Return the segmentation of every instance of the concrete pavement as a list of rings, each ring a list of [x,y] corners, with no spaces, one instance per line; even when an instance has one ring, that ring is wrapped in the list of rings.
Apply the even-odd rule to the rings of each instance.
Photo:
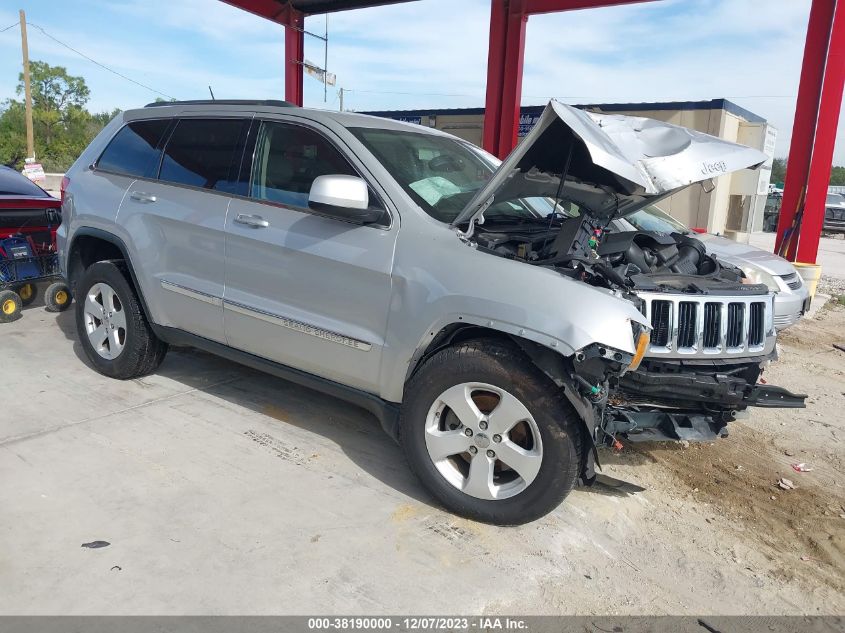
[[[605,471],[649,488],[634,495],[628,487],[577,489],[555,513],[526,527],[498,528],[461,519],[437,509],[410,473],[399,450],[368,413],[292,384],[192,350],[172,350],[155,375],[125,382],[107,379],[89,368],[74,335],[73,311],[55,315],[31,306],[18,322],[0,326],[3,392],[0,431],[0,614],[438,614],[799,613],[830,608],[830,598],[823,591],[809,604],[803,592],[737,560],[738,536],[713,536],[712,545],[689,547],[720,522],[707,507],[665,491],[682,485],[644,458],[621,462],[605,454]],[[110,544],[97,550],[80,547],[97,539]]]

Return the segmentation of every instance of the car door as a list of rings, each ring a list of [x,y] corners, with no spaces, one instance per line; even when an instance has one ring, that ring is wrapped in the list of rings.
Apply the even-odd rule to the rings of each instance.
[[[157,324],[180,329],[219,342],[224,342],[222,307],[224,275],[224,241],[225,221],[231,194],[239,192],[238,176],[249,120],[241,118],[182,118],[177,121],[165,145],[157,179],[137,179],[130,188],[119,211],[119,222],[135,241],[134,248],[140,259],[134,265],[143,269],[147,304],[153,305]]]
[[[310,187],[317,175],[362,175],[363,169],[353,156],[345,156],[330,131],[288,121],[256,121],[253,125],[255,137],[249,197],[232,201],[226,225],[226,259],[224,305],[224,319],[227,342],[233,347],[331,380],[368,391],[376,392],[390,299],[392,262],[398,222],[385,212],[383,223],[358,225],[316,214],[307,206]],[[381,203],[371,189],[371,205]]]

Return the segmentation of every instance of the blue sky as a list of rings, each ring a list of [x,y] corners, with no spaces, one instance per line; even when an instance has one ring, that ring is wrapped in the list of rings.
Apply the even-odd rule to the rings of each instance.
[[[543,104],[553,97],[569,103],[692,100],[725,97],[766,118],[779,129],[777,156],[787,155],[810,0],[663,0],[650,3],[530,17],[528,27],[522,104]],[[67,67],[71,73],[84,76],[92,91],[90,109],[130,108],[154,100],[157,94],[101,69],[45,36],[35,25],[92,58],[164,94],[178,98],[207,98],[209,83],[218,98],[283,98],[283,28],[214,0],[3,0],[0,4],[0,29],[16,22],[19,7],[28,13],[31,58]],[[484,105],[490,0],[422,0],[402,5],[333,14],[329,19],[329,68],[346,90],[345,107],[358,110],[427,107],[463,107]],[[20,66],[19,32],[16,28],[0,33],[0,100],[13,96]],[[323,86],[306,75],[306,106],[338,108],[336,90],[330,89],[327,103],[323,102]],[[306,58],[322,63],[322,43],[307,37]],[[845,122],[837,137],[836,164],[845,164]],[[325,26],[323,17],[308,18],[305,28],[321,33]]]

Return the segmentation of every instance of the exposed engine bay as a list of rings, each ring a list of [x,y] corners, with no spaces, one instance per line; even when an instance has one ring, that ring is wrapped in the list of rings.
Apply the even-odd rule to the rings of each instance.
[[[569,364],[559,367],[558,377],[568,374],[571,387],[566,393],[587,423],[594,441],[613,444],[619,435],[634,441],[674,440],[709,441],[727,434],[727,424],[748,407],[803,407],[803,397],[774,386],[757,384],[764,367],[774,354],[729,358],[717,353],[706,359],[663,359],[649,353],[636,371],[625,371],[624,363],[600,346],[578,352]],[[744,283],[742,271],[708,254],[702,242],[688,234],[645,231],[612,230],[612,219],[598,219],[590,215],[563,214],[559,211],[546,217],[505,217],[491,213],[490,218],[476,226],[471,240],[475,247],[490,254],[550,268],[573,279],[615,291],[641,305],[640,296],[666,296],[668,303],[679,295],[706,302],[755,301],[769,297],[767,286]],[[655,333],[661,330],[653,314],[652,323]]]
[[[478,248],[503,257],[554,268],[561,273],[597,286],[621,290],[663,291],[676,293],[767,294],[767,287],[744,284],[740,269],[722,263],[707,253],[703,244],[694,237],[678,233],[670,234],[646,231],[613,231],[607,228],[607,223],[587,216],[538,218],[534,221],[521,218],[514,222],[496,218],[476,228],[473,238]]]

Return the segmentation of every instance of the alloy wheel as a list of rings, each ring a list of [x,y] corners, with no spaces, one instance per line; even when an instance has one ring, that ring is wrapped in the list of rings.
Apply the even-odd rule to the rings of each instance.
[[[425,442],[430,459],[440,473],[451,485],[467,494],[480,499],[494,500],[512,497],[524,491],[534,480],[539,472],[543,457],[542,442],[538,426],[525,405],[512,394],[496,386],[484,383],[461,383],[446,390],[437,398],[428,413],[425,428]]]
[[[119,356],[125,347],[126,339],[126,314],[119,298],[112,287],[107,284],[101,282],[92,286],[86,294],[84,306],[84,319],[86,332],[90,343],[99,356],[108,360],[113,360]]]

